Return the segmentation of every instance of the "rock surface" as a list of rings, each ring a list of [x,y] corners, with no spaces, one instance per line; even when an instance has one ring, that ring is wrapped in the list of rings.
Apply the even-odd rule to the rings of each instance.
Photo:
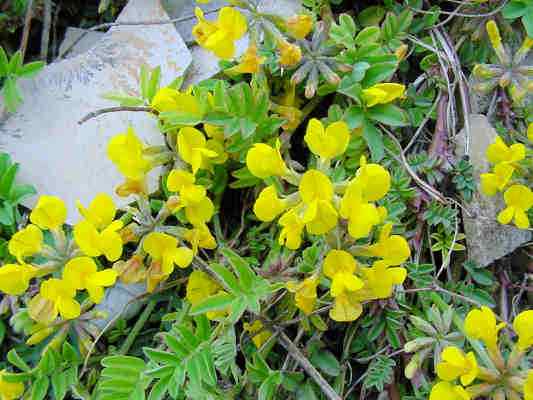
[[[476,190],[472,200],[464,205],[471,215],[463,211],[463,218],[469,258],[481,266],[485,266],[502,257],[512,252],[522,244],[532,239],[531,231],[521,230],[509,225],[501,225],[496,220],[497,213],[505,207],[501,195],[497,195],[493,197],[486,197]],[[494,140],[497,134],[485,115],[477,114],[471,114],[469,118],[470,122],[470,146],[469,150],[470,161],[474,168],[475,181],[478,186],[480,173],[487,172],[490,167],[485,155],[486,149]],[[464,156],[465,130],[463,129],[456,138],[456,147],[458,156]]]
[[[144,302],[134,300],[146,292],[146,286],[144,283],[134,284],[125,284],[118,281],[113,287],[105,291],[105,296],[101,302],[95,306],[94,310],[100,311],[106,314],[106,318],[92,320],[92,323],[102,330],[111,320],[120,318],[129,319],[138,313]],[[111,325],[114,325],[115,320]]]
[[[96,45],[100,39],[102,39],[105,33],[96,31],[91,31],[84,29],[73,27],[68,27],[65,33],[65,36],[59,48],[59,54],[61,55],[65,54],[64,58],[71,58],[86,52]]]
[[[114,195],[114,189],[123,179],[106,155],[106,148],[109,138],[126,130],[130,123],[144,141],[150,144],[161,144],[162,140],[155,118],[149,114],[125,112],[106,114],[91,120],[80,126],[77,122],[89,112],[116,104],[102,98],[102,94],[112,91],[133,94],[137,91],[140,66],[144,64],[152,67],[161,66],[162,85],[167,84],[182,75],[191,62],[191,54],[172,24],[145,26],[124,26],[111,28],[95,46],[84,54],[49,65],[34,79],[20,81],[24,102],[15,114],[0,122],[0,149],[11,154],[14,160],[21,163],[20,180],[34,185],[39,194],[59,195],[66,203],[69,209],[68,223],[73,223],[78,217],[75,208],[76,199],[87,205],[98,192],[106,192]],[[118,21],[160,20],[168,17],[158,0],[131,0],[119,17]],[[116,198],[118,205],[124,205],[129,199]],[[37,198],[28,200],[27,205],[31,207]]]

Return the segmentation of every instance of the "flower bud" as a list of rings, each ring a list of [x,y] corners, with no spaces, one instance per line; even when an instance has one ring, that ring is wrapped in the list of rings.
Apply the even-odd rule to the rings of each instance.
[[[280,52],[280,56],[279,61],[282,66],[286,66],[288,67],[297,65],[301,61],[302,57],[302,53],[300,47],[294,44],[292,44],[284,40],[280,40],[278,43],[278,48]]]
[[[129,260],[125,261],[118,261],[114,263],[113,268],[118,274],[121,281],[127,284],[136,283],[142,281],[146,276],[146,269],[144,265],[144,257],[138,254],[134,254]]]
[[[402,61],[405,57],[407,53],[408,49],[408,45],[406,44],[402,44],[395,50],[395,54],[398,60],[398,61]]]
[[[304,39],[308,35],[312,28],[313,24],[313,18],[309,15],[302,14],[298,15],[294,15],[288,19],[286,25],[288,33],[295,39]]]
[[[415,354],[405,368],[404,373],[404,374],[407,379],[413,379],[419,366],[418,365],[418,358],[419,360],[418,354]]]
[[[45,339],[49,337],[55,330],[55,328],[45,328],[39,330],[33,334],[27,339],[26,344],[30,346],[37,344],[41,342]]]
[[[413,353],[435,342],[435,339],[428,337],[421,337],[405,343],[404,348],[404,352],[409,353]]]

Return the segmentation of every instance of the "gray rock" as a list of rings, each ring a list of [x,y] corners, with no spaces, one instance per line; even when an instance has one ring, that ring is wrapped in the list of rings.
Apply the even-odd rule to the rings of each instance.
[[[144,64],[152,67],[161,66],[162,84],[169,84],[178,76],[182,75],[191,62],[191,54],[172,24],[144,26],[124,26],[111,28],[95,46],[84,54],[49,65],[34,79],[20,81],[24,102],[15,114],[0,122],[0,149],[11,154],[14,160],[21,163],[20,178],[24,183],[32,183],[37,189],[39,194],[59,195],[66,203],[69,209],[68,223],[76,221],[78,217],[75,207],[76,199],[87,205],[98,192],[114,193],[114,189],[123,179],[106,155],[107,142],[112,136],[125,131],[130,124],[147,144],[163,143],[155,118],[147,113],[119,112],[102,115],[80,126],[77,122],[89,112],[117,104],[100,97],[107,92],[137,93],[139,68]],[[168,17],[158,0],[131,0],[119,17],[118,21],[160,20]],[[115,197],[119,206],[128,203],[129,199]],[[155,186],[158,174],[155,170],[150,185]],[[31,207],[37,198],[28,200],[27,205]]]
[[[65,33],[65,36],[60,46],[59,51],[60,55],[65,55],[65,58],[70,58],[85,53],[97,44],[98,42],[105,34],[104,32],[92,31],[74,27],[68,27]]]
[[[118,281],[113,287],[106,289],[104,298],[101,303],[97,304],[93,309],[106,314],[105,318],[96,319],[91,322],[101,329],[105,327],[113,320],[112,325],[120,318],[129,319],[136,315],[142,306],[143,301],[135,301],[138,298],[146,292],[146,286],[144,283],[134,284],[125,284]]]
[[[469,259],[474,261],[481,266],[485,266],[502,257],[512,252],[522,244],[531,240],[531,232],[518,229],[510,225],[502,225],[497,222],[496,215],[505,207],[501,195],[487,197],[476,190],[472,200],[464,205],[468,212],[463,211],[463,218]],[[494,140],[497,135],[496,131],[490,124],[486,116],[478,114],[471,114],[469,118],[470,124],[469,152],[470,160],[474,168],[474,175],[476,179],[476,184],[479,185],[479,177],[481,173],[488,171],[490,167],[485,155],[486,149]],[[458,156],[464,156],[465,130],[463,129],[456,137],[456,148]]]

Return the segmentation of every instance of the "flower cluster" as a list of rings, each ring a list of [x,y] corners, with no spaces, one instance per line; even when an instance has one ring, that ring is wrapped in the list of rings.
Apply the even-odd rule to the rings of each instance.
[[[512,220],[516,226],[521,229],[525,229],[529,228],[530,224],[527,214],[528,210],[533,206],[533,193],[527,185],[523,184],[524,180],[524,173],[525,169],[522,165],[528,151],[526,145],[519,143],[515,143],[510,146],[507,145],[500,136],[497,136],[494,143],[488,146],[486,153],[487,159],[493,166],[491,172],[480,174],[481,186],[481,191],[488,196],[493,196],[499,192],[504,192],[503,198],[507,207],[498,214],[497,219],[501,224],[509,224]],[[528,135],[533,131],[533,124],[529,124]]]
[[[482,341],[488,352],[489,358],[493,365],[480,365],[474,352],[464,353],[461,349],[451,346],[442,350],[440,363],[436,366],[436,372],[441,381],[433,386],[429,400],[467,400],[489,396],[494,399],[506,398],[511,399],[519,399],[522,394],[526,400],[533,397],[533,370],[525,371],[521,362],[527,351],[533,344],[533,310],[520,313],[513,321],[513,330],[517,334],[518,339],[507,359],[503,357],[498,341],[499,332],[505,327],[505,323],[497,323],[496,317],[492,311],[486,307],[469,311],[464,322],[464,329],[468,338]],[[456,384],[455,380],[459,380],[460,384]]]

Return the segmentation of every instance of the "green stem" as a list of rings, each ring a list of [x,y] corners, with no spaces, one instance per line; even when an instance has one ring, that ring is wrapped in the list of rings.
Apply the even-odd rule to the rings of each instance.
[[[117,353],[123,355],[127,353],[141,330],[153,311],[158,301],[154,299],[149,302],[143,312],[139,317],[131,331],[123,344]]]

